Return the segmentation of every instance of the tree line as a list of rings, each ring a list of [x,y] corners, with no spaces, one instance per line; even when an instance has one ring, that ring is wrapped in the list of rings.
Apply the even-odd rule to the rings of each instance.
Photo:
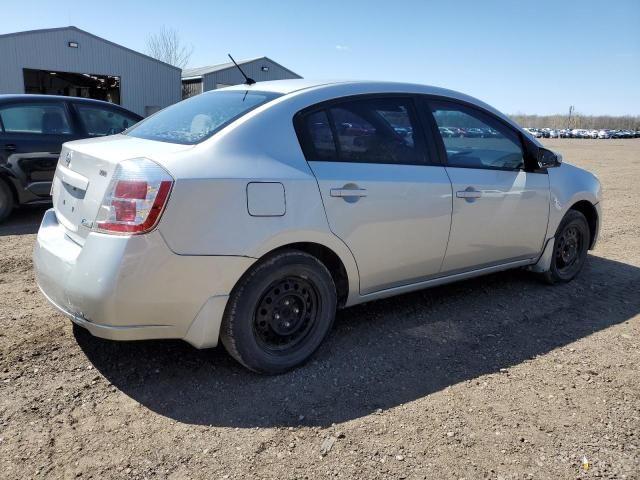
[[[613,129],[640,130],[640,116],[611,116],[603,115],[597,116],[575,113],[569,118],[567,114],[545,115],[537,115],[515,114],[509,116],[521,126],[530,128],[579,129]]]

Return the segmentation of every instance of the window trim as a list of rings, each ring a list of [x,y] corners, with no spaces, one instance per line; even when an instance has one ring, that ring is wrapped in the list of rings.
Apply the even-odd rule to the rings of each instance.
[[[73,116],[66,101],[55,101],[39,100],[37,101],[12,101],[0,104],[0,109],[25,106],[28,107],[47,105],[48,107],[52,105],[61,107],[64,113],[70,132],[64,133],[24,132],[19,132],[6,130],[0,116],[0,124],[2,128],[1,132],[5,135],[14,136],[35,136],[40,138],[43,137],[73,137],[75,134],[76,125],[75,125]]]
[[[409,93],[388,92],[386,93],[373,93],[349,95],[322,101],[306,107],[295,113],[293,117],[293,122],[300,147],[307,162],[327,162],[338,163],[395,165],[428,166],[442,166],[435,155],[437,151],[427,140],[422,117],[415,94]],[[419,150],[422,160],[418,162],[352,162],[341,159],[340,147],[336,129],[330,109],[344,103],[355,101],[375,100],[382,99],[388,100],[399,99],[406,101],[410,109],[409,114],[414,116],[411,120],[415,120],[414,139],[415,145]],[[324,111],[329,121],[337,157],[336,160],[317,160],[313,158],[315,153],[308,130],[304,124],[308,115]]]
[[[524,136],[522,132],[504,120],[493,113],[473,103],[445,96],[426,94],[419,94],[420,102],[422,106],[421,110],[428,119],[426,120],[430,127],[430,135],[435,138],[433,143],[437,145],[438,155],[440,160],[443,165],[449,168],[461,168],[482,170],[503,171],[510,171],[512,172],[523,171],[530,173],[547,173],[547,169],[541,170],[538,166],[532,151],[537,150],[537,146],[533,144]],[[432,104],[440,102],[449,103],[454,106],[458,105],[464,109],[470,110],[478,112],[481,116],[485,116],[509,131],[518,139],[520,147],[523,153],[523,166],[517,169],[504,167],[488,167],[465,166],[449,165],[444,141],[439,131],[432,109]]]

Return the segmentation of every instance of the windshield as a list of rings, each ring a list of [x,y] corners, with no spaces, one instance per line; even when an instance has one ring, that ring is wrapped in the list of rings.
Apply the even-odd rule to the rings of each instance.
[[[231,91],[218,91],[199,95],[173,105],[157,113],[128,130],[125,134],[134,137],[166,142],[191,145],[199,143],[210,137],[222,128],[251,110],[281,95],[268,92],[253,92],[238,90]]]

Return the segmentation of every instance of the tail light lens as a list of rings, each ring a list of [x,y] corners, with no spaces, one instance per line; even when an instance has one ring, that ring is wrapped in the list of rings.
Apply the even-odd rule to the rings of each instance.
[[[167,171],[151,160],[142,158],[123,161],[117,166],[98,213],[95,224],[95,230],[106,233],[139,234],[145,233],[153,229],[159,220],[169,197],[174,181]]]

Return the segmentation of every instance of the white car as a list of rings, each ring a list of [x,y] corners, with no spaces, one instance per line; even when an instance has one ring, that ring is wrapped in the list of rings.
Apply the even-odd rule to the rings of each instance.
[[[600,226],[600,183],[591,173],[567,164],[495,109],[471,97],[445,89],[396,83],[287,80],[236,86],[201,94],[162,110],[122,134],[64,144],[53,181],[53,208],[45,213],[34,248],[34,263],[38,285],[49,301],[74,322],[97,336],[117,340],[180,338],[198,348],[213,347],[221,341],[233,357],[252,370],[268,373],[284,372],[307,360],[327,336],[338,308],[512,268],[525,267],[540,273],[550,282],[568,282],[578,274],[587,260],[587,250],[594,247]],[[492,129],[498,133],[486,138],[442,135],[437,127]]]
[[[600,130],[598,133],[598,138],[601,139],[607,139],[611,138],[609,131],[605,130]]]
[[[524,128],[525,131],[535,138],[541,138],[542,136],[542,134],[540,130],[532,128]]]

